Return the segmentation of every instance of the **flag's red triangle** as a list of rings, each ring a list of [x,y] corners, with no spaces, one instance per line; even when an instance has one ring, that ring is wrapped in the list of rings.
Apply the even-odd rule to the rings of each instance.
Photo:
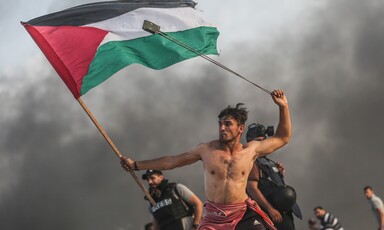
[[[62,79],[75,97],[76,98],[80,97],[81,86],[83,78],[86,74],[100,44],[108,32],[97,28],[91,27],[61,26],[33,26],[28,24],[24,24],[25,27]]]

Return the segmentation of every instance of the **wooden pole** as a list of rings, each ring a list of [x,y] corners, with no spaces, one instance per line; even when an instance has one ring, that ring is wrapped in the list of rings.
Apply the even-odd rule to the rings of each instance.
[[[118,157],[120,158],[122,155],[104,130],[101,126],[97,121],[90,111],[81,99],[80,96],[77,100],[81,106],[95,125],[104,137],[108,143],[112,148]],[[151,196],[147,190],[131,168],[129,168],[129,172],[132,176],[133,178],[139,186],[144,193],[145,195],[151,203],[153,205],[157,204],[156,203]]]

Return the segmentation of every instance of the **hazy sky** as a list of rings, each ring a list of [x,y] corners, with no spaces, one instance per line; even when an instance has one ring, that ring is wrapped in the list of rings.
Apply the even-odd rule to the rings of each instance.
[[[286,165],[286,182],[295,188],[304,217],[302,221],[296,219],[297,230],[306,229],[308,218],[313,216],[312,208],[320,204],[339,218],[346,230],[374,229],[377,225],[361,189],[366,185],[372,185],[377,194],[384,198],[384,157],[381,145],[383,138],[384,96],[381,91],[384,81],[384,2],[377,0],[311,0],[273,1],[249,0],[240,2],[212,0],[198,3],[197,7],[221,32],[219,39],[220,55],[214,59],[268,89],[282,88],[286,91],[292,116],[293,134],[291,142],[270,157]],[[151,219],[143,193],[131,177],[120,168],[119,160],[60,79],[20,23],[42,15],[92,1],[20,0],[16,1],[3,1],[0,10],[0,25],[3,32],[0,45],[0,128],[0,229],[53,229],[134,230],[141,229]],[[199,143],[217,138],[217,114],[225,106],[243,101],[250,111],[248,123],[254,122],[277,126],[278,108],[266,93],[201,58],[195,58],[159,71],[151,70],[139,65],[129,66],[87,94],[82,98],[119,149],[126,155],[138,160],[180,153]],[[204,201],[202,166],[200,162],[190,166],[165,172],[169,180],[185,183]]]

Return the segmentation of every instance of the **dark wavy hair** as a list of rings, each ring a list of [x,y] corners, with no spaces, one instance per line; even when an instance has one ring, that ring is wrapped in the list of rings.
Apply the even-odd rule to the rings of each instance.
[[[244,125],[247,120],[248,116],[248,112],[244,106],[244,104],[243,103],[239,103],[234,107],[230,106],[230,105],[221,111],[219,115],[218,116],[219,119],[221,119],[229,116],[233,118],[237,121],[238,125]]]

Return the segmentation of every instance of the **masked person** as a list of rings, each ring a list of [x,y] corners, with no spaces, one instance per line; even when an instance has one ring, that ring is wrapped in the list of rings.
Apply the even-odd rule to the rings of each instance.
[[[204,207],[205,212],[200,224],[199,230],[217,230],[221,229],[230,230],[255,230],[276,229],[271,221],[268,217],[252,199],[247,195],[246,190],[247,179],[256,158],[269,154],[282,147],[289,142],[291,135],[291,125],[289,109],[287,98],[282,90],[274,90],[271,94],[273,101],[278,105],[279,111],[279,124],[276,130],[276,134],[272,137],[262,141],[251,141],[245,145],[240,142],[241,136],[245,129],[245,123],[247,119],[248,112],[241,102],[234,107],[230,106],[221,110],[218,116],[218,139],[199,144],[184,153],[172,156],[165,156],[150,160],[137,161],[121,156],[121,162],[122,166],[125,170],[134,169],[132,170],[149,169],[170,170],[176,168],[192,164],[198,161],[202,161],[204,170],[204,180],[206,201]],[[199,121],[204,117],[197,116],[196,126],[202,123]]]
[[[149,185],[149,193],[156,203],[155,205],[151,205],[150,210],[154,218],[153,225],[153,229],[158,230],[193,230],[198,228],[202,216],[203,204],[199,198],[189,189],[185,185],[178,183],[169,183],[167,179],[164,178],[163,173],[159,170],[147,170],[145,174],[142,175],[142,179],[147,181]]]
[[[293,188],[285,184],[284,177],[285,167],[280,163],[275,162],[265,156],[256,159],[248,178],[247,191],[251,198],[253,198],[268,214],[273,221],[278,230],[294,230],[295,228],[294,221],[292,213],[294,213],[296,217],[302,219],[302,215],[299,207],[296,202],[296,194]],[[266,129],[263,125],[254,123],[249,125],[246,137],[247,142],[252,141],[263,141],[269,136],[274,136],[273,126],[270,126]]]

